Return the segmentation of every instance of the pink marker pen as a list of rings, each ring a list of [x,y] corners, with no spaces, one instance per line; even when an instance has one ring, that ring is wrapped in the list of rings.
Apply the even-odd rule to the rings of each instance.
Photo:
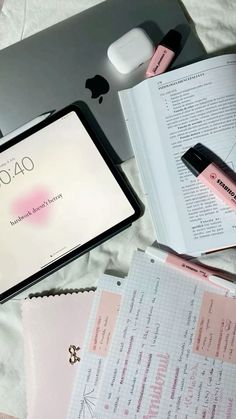
[[[180,270],[198,279],[207,281],[219,287],[229,291],[232,293],[236,293],[236,285],[230,280],[219,276],[209,268],[202,266],[198,264],[185,259],[180,256],[167,252],[159,248],[149,247],[146,249],[146,253],[147,253],[160,261],[169,265],[178,270]]]
[[[146,77],[151,77],[159,74],[164,73],[171,63],[175,56],[180,46],[181,40],[181,35],[177,30],[172,29],[167,33],[161,41],[156,50],[150,62],[146,72]]]
[[[213,191],[215,195],[221,199],[227,205],[236,211],[236,186],[235,182],[214,163],[213,163],[201,152],[195,148],[190,148],[181,158],[183,162],[194,175],[204,184]]]

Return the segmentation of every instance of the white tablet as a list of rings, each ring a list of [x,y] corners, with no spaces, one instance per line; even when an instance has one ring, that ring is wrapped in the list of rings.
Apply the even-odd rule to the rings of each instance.
[[[142,207],[119,171],[113,164],[102,147],[97,137],[88,125],[78,107],[72,105],[13,139],[0,147],[0,235],[0,301],[3,302],[11,296],[52,272],[128,226],[142,214]]]

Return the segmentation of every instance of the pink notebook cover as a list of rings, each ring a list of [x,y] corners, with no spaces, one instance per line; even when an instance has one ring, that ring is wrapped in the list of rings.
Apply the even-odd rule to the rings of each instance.
[[[87,324],[91,309],[94,292],[90,292],[76,293],[58,296],[42,297],[24,300],[22,307],[25,350],[26,387],[27,399],[27,419],[40,419],[44,418],[57,419],[65,419],[66,417],[76,371],[81,350],[76,348],[82,348]]]

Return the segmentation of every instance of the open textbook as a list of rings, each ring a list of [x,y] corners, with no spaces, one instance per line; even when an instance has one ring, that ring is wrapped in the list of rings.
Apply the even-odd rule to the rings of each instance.
[[[236,299],[227,290],[213,285],[206,280],[200,280],[163,263],[156,258],[152,248],[145,253],[140,251],[135,252],[128,276],[125,280],[104,275],[99,282],[93,303],[80,362],[78,368],[67,419],[120,419],[125,417],[132,419],[214,419],[234,419],[236,415],[236,398],[235,394],[236,378]]]
[[[197,143],[201,143],[226,163],[230,169],[236,171],[236,53],[207,59],[144,81],[130,89],[119,92],[120,99],[130,137],[140,171],[158,240],[162,243],[181,253],[196,255],[212,250],[236,245],[236,213],[216,198],[208,188],[197,180],[183,164],[181,157],[189,148]]]

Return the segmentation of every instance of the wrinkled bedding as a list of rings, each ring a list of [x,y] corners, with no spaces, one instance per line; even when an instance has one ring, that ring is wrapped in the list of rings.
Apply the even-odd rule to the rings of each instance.
[[[48,291],[53,292],[64,289],[76,289],[95,286],[100,274],[105,271],[127,273],[133,250],[140,248],[144,249],[155,241],[155,237],[148,209],[146,209],[145,215],[127,230],[118,235],[44,280],[7,303],[0,308],[0,411],[21,419],[26,418],[23,354],[23,345],[20,300],[30,294]],[[5,47],[53,24],[100,2],[100,0],[49,0],[45,1],[31,0],[0,0],[0,50]],[[220,51],[236,52],[236,4],[234,0],[209,0],[203,3],[196,0],[183,0],[184,7],[195,25],[197,33],[208,52]],[[203,258],[204,262],[236,273],[236,249],[228,249]],[[144,192],[141,185],[135,159],[132,159],[123,164],[123,170],[142,201],[146,204]]]

